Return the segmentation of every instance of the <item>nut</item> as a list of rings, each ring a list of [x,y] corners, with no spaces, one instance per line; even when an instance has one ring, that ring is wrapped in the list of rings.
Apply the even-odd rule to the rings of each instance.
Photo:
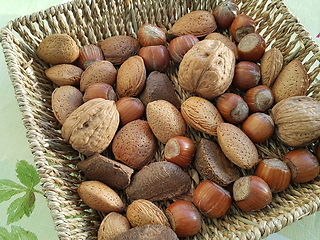
[[[179,166],[173,163],[165,161],[159,162],[153,162],[148,165],[143,167],[139,172],[135,174],[130,186],[126,190],[126,194],[130,200],[145,199],[153,202],[165,200],[172,199],[189,191],[191,187],[191,179],[187,173],[182,170]]]
[[[58,88],[57,88],[53,91],[51,100],[52,102],[52,109],[55,116],[58,121],[62,124],[64,124],[64,123],[71,113],[79,107],[83,102],[82,98],[83,98],[82,94],[76,87],[65,85],[67,86],[62,86]]]
[[[45,71],[46,76],[54,83],[60,86],[68,85],[72,85],[77,86],[80,84],[81,74],[82,76],[83,70],[82,69],[74,65],[70,64],[58,64],[46,70]]]
[[[192,94],[195,94],[201,97],[211,100],[225,92],[231,84],[233,79],[235,66],[235,56],[233,52],[220,41],[212,40],[202,40],[194,45],[184,56],[180,64],[178,74],[178,81],[182,89]]]
[[[146,77],[146,70],[145,66],[144,61],[140,56],[133,56],[129,58],[120,66],[120,67],[118,71],[117,80],[116,82],[117,86],[117,93],[118,93],[120,97],[128,96],[129,97],[136,96],[141,92],[145,85]]]
[[[113,140],[112,147],[112,151],[116,159],[121,162],[134,169],[140,169],[151,161],[156,151],[157,147],[157,143],[156,139],[151,130],[147,121],[142,120],[138,119],[130,122],[123,126],[120,130],[115,136]]]
[[[259,162],[259,156],[256,148],[254,144],[244,132],[233,124],[225,123],[220,123],[217,129],[217,133],[218,139],[221,149],[227,158],[236,165],[242,168],[246,169],[250,169],[254,166]]]
[[[46,62],[51,64],[72,63],[79,57],[79,48],[76,43],[69,35],[65,34],[52,34],[43,39],[40,43],[37,49],[37,55]]]
[[[282,68],[283,64],[283,56],[281,52],[276,48],[271,48],[270,50],[266,51],[261,60],[261,66],[260,64],[261,72],[261,76],[262,84],[265,85],[270,88],[273,84],[280,72]]]
[[[148,122],[152,131],[156,137],[159,141],[165,144],[170,138],[177,136],[181,136],[185,135],[186,128],[186,124],[180,112],[174,105],[167,101],[163,100],[159,100],[148,103],[146,110],[146,114]]]
[[[81,76],[80,85],[80,89],[83,93],[86,89],[86,88],[95,83],[104,83],[108,84],[112,86],[115,82],[116,81],[117,71],[111,62],[103,60],[104,61],[98,61],[93,63],[88,67],[86,69]]]
[[[317,140],[320,135],[320,102],[310,97],[306,96],[297,96],[295,97],[290,97],[279,102],[272,108],[270,116],[271,116],[274,122],[275,126],[275,132],[279,139],[286,144],[292,147],[300,147],[305,146]]]
[[[101,98],[97,98],[86,102],[79,107],[67,118],[62,127],[61,132],[62,137],[70,143],[74,149],[85,155],[89,156],[95,153],[100,153],[106,149],[112,140],[115,134],[119,124],[119,114],[116,108],[115,101],[107,100]]]
[[[126,214],[129,221],[132,227],[137,227],[149,224],[164,225],[170,227],[170,225],[169,221],[165,215],[159,207],[158,207],[153,203],[147,200],[143,199],[139,199],[134,201],[128,206]]]
[[[98,233],[98,240],[113,240],[114,238],[127,231],[131,228],[130,224],[127,218],[124,216],[116,212],[111,212],[107,215],[106,215],[102,222],[101,222]]]
[[[116,65],[120,65],[126,60],[130,57],[135,55],[139,52],[140,48],[140,44],[137,40],[132,37],[128,36],[121,35],[117,36],[113,36],[106,39],[102,41],[98,42],[98,46],[102,49],[105,59],[106,60],[110,61],[112,64]]]
[[[279,102],[283,99],[294,96],[302,96],[306,95],[309,84],[307,72],[305,68],[299,59],[295,59],[288,64],[280,73],[274,83],[272,87],[272,91],[274,96],[275,103]]]
[[[217,108],[209,101],[203,98],[197,97],[189,97],[181,106],[181,113],[186,122],[192,127],[197,130],[208,134],[215,135],[217,134],[216,130],[219,124],[223,122],[222,116],[220,114]]]
[[[213,14],[207,11],[199,10],[197,11],[193,11],[189,13],[188,13],[179,19],[172,27],[169,32],[170,35],[178,36],[190,34],[194,35],[196,37],[201,37],[205,36],[214,31],[217,27]]]

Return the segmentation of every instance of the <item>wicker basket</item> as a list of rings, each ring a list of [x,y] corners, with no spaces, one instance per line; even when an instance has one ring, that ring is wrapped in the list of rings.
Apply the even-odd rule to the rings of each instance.
[[[51,94],[55,87],[46,77],[44,72],[49,66],[36,56],[35,51],[40,41],[46,36],[53,33],[67,33],[75,39],[79,46],[99,41],[114,35],[128,35],[136,37],[138,27],[144,23],[153,23],[168,30],[182,16],[190,11],[202,9],[212,11],[219,0],[179,0],[175,1],[167,0],[160,1],[154,0],[78,0],[63,4],[10,21],[5,29],[1,29],[1,41],[11,79],[27,131],[27,135],[48,204],[60,239],[95,239],[103,215],[87,207],[79,198],[76,191],[82,177],[75,164],[83,158],[60,136],[61,125],[56,121],[51,108]],[[283,192],[273,195],[273,202],[261,211],[246,213],[233,206],[224,217],[217,219],[204,218],[200,233],[187,239],[260,239],[280,230],[293,222],[320,209],[320,176],[306,184],[292,184]],[[258,23],[257,30],[265,39],[268,47],[277,47],[283,53],[285,64],[294,58],[299,58],[307,69],[311,84],[308,95],[320,100],[320,84],[315,81],[320,71],[320,50],[305,29],[291,13],[282,0],[237,0],[242,13],[250,15]],[[256,145],[262,157],[282,157],[289,149],[274,138],[265,143]],[[174,83],[182,101],[189,96],[177,85],[177,68],[173,63],[168,75]],[[201,137],[214,138],[189,128],[187,133],[196,141]],[[190,166],[187,170],[193,177],[195,186],[199,183],[197,172]],[[157,161],[162,160],[163,145],[160,143],[160,150],[155,157]],[[169,202],[156,203],[163,209],[171,203]],[[124,193],[119,191],[125,201]],[[247,175],[253,172],[242,172]],[[311,145],[308,149],[313,150]]]

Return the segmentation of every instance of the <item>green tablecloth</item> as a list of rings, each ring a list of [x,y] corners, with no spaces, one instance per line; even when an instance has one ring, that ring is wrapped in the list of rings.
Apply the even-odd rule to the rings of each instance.
[[[7,70],[2,52],[0,55],[0,81],[1,85],[0,90],[0,137],[0,239],[6,239],[3,236],[14,233],[9,239],[20,239],[17,235],[28,237],[23,239],[54,240],[58,239],[46,200],[43,196],[40,185],[36,179],[36,175],[33,175],[34,184],[30,186],[29,190],[26,188],[22,189],[23,183],[28,186],[30,185],[23,180],[29,176],[24,176],[23,172],[32,173],[33,167],[26,171],[30,166],[34,166],[33,157],[30,151],[28,142],[25,135],[25,129],[23,125],[22,119]],[[320,46],[320,39],[315,37],[320,33],[320,7],[319,0],[309,0],[305,1],[295,0],[285,0],[285,2],[291,10],[299,19]],[[284,239],[306,239],[311,240],[316,239],[320,239],[320,212],[302,219],[285,228],[279,232],[268,237],[269,240]],[[29,0],[25,1],[17,0],[2,1],[0,12],[0,27],[4,27],[8,21],[20,16],[44,9],[62,2],[62,0]],[[8,195],[3,195],[4,186],[16,188],[16,192],[12,192],[12,197],[4,198]],[[31,207],[21,208],[26,191],[31,200]],[[20,218],[19,214],[24,211],[28,213]],[[34,201],[34,210],[32,207]]]

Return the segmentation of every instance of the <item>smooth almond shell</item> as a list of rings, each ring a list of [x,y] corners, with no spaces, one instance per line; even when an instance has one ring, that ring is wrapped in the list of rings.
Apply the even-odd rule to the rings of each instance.
[[[127,218],[119,213],[115,212],[111,212],[107,215],[106,215],[100,225],[98,232],[98,240],[114,240],[114,238],[127,231],[131,228],[130,224]]]
[[[272,88],[273,96],[274,94],[275,104],[286,98],[296,96],[302,96],[306,95],[309,84],[307,72],[305,68],[299,59],[295,59],[288,64],[280,73],[274,83]]]
[[[217,27],[213,14],[207,11],[199,10],[197,11],[193,11],[185,15],[178,20],[172,27],[169,32],[169,34],[176,36],[191,34],[197,37],[203,37],[216,30]]]
[[[174,105],[167,101],[163,100],[159,100],[148,103],[146,110],[146,114],[148,122],[152,131],[156,137],[159,141],[165,144],[170,138],[177,136],[181,136],[185,135],[186,128],[186,124],[180,112]]]
[[[118,93],[120,97],[129,96],[127,97],[136,96],[143,90],[146,80],[146,69],[143,58],[139,56],[133,56],[129,58],[120,66],[120,67],[118,71],[117,80],[117,93]]]
[[[254,166],[259,162],[259,156],[256,148],[254,144],[244,132],[233,124],[225,123],[220,123],[217,129],[217,134],[220,147],[223,152],[228,159],[236,165],[244,169],[250,169]]]
[[[220,123],[224,122],[222,117],[216,107],[209,101],[203,98],[197,97],[189,97],[181,106],[181,113],[186,122],[192,127],[197,130],[211,135],[217,135],[217,128]]]
[[[83,201],[87,205],[92,208],[99,211],[107,213],[112,212],[124,212],[125,206],[118,194],[108,186],[98,181],[83,181],[79,186],[77,190],[79,196]]]
[[[116,81],[117,71],[116,69],[111,62],[103,60],[104,61],[99,61],[95,62],[86,69],[83,73],[81,77],[80,84],[80,89],[83,93],[86,89],[86,88],[92,84],[97,83],[104,83],[108,84],[112,86],[115,82]]]
[[[81,76],[83,72],[84,71],[80,68],[74,65],[70,64],[58,64],[46,70],[45,71],[46,76],[54,83],[60,86],[69,85],[78,86],[80,83]]]
[[[170,225],[169,221],[165,215],[161,210],[160,208],[150,201],[144,199],[140,199],[132,202],[128,207],[126,213],[128,219],[132,227],[137,227],[149,224],[164,225],[170,227]]]

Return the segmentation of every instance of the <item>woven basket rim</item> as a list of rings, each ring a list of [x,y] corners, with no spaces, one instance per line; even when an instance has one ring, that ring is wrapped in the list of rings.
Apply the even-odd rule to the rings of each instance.
[[[4,53],[10,78],[14,88],[16,98],[23,116],[24,125],[26,129],[26,133],[38,172],[41,178],[43,190],[45,193],[52,216],[55,221],[56,228],[61,239],[74,239],[70,227],[66,222],[66,216],[56,205],[64,203],[56,195],[55,189],[59,178],[55,178],[55,175],[50,175],[59,171],[61,167],[67,167],[59,165],[50,165],[48,162],[47,152],[43,143],[44,137],[41,132],[39,123],[34,119],[38,117],[32,115],[33,111],[29,101],[28,92],[22,83],[24,80],[20,74],[21,65],[13,56],[14,49],[9,49],[17,42],[13,42],[9,39],[13,34],[14,26],[28,22],[32,24],[45,15],[60,11],[61,15],[65,9],[80,8],[94,3],[94,1],[84,0],[73,0],[75,1],[60,4],[32,14],[20,17],[8,22],[7,26],[1,29],[0,38]],[[240,224],[252,224],[252,227],[246,236],[248,239],[253,236],[258,239],[269,235],[280,230],[287,225],[319,210],[320,204],[319,193],[316,198],[311,200],[304,206],[298,209],[292,208],[290,213],[284,213],[281,221],[275,218],[270,218],[270,222],[263,221],[258,224],[244,218],[239,215],[238,220]],[[312,52],[318,62],[320,62],[320,48],[314,41],[309,33],[289,9],[285,4],[283,0],[273,0],[261,2],[269,2],[283,11],[283,15],[287,16],[297,23],[299,27],[299,31],[303,32],[303,37],[306,43],[312,46]],[[85,230],[94,229],[100,220],[94,218],[91,225]],[[28,46],[25,42],[21,41],[25,51],[33,52],[32,47]],[[320,94],[317,87],[312,89],[314,98],[320,96]],[[315,80],[319,75],[319,71],[312,75]],[[78,160],[75,155],[70,164]],[[81,239],[85,239],[83,235],[79,235]],[[23,68],[28,69],[27,63]],[[93,216],[96,212],[90,213]],[[71,223],[76,224],[77,220]],[[136,27],[131,27],[136,31]],[[309,69],[314,63],[310,64]],[[76,182],[77,177],[73,178]],[[133,22],[136,22],[135,16]],[[308,59],[305,64],[308,65]],[[296,191],[293,188],[289,190]],[[71,191],[75,191],[74,187]]]

